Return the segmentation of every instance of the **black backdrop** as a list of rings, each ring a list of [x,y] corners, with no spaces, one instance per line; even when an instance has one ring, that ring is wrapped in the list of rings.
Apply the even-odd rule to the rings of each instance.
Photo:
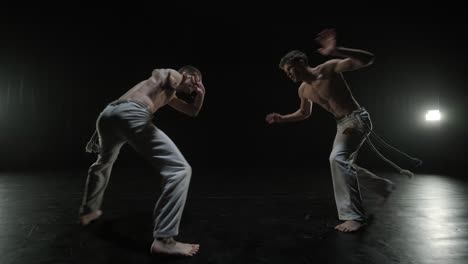
[[[410,154],[425,160],[424,171],[447,170],[463,162],[464,137],[467,131],[463,114],[466,110],[465,68],[467,40],[461,31],[467,21],[459,15],[444,19],[427,15],[375,13],[364,17],[341,14],[290,18],[285,16],[263,18],[261,12],[249,14],[249,20],[240,14],[230,15],[220,12],[197,13],[187,9],[168,19],[169,12],[136,7],[132,10],[101,8],[62,12],[37,10],[5,10],[0,25],[0,165],[2,169],[71,168],[86,169],[95,157],[84,152],[84,146],[94,130],[95,119],[104,106],[150,74],[153,68],[176,68],[190,63],[202,70],[207,93],[204,107],[197,118],[186,117],[167,107],[156,114],[154,122],[172,138],[194,167],[294,167],[327,168],[335,127],[333,117],[318,106],[314,106],[312,117],[300,123],[269,126],[264,122],[265,115],[272,111],[283,113],[293,112],[298,108],[297,86],[289,81],[277,67],[280,57],[291,49],[303,49],[310,57],[311,64],[321,63],[326,59],[316,54],[315,34],[325,27],[336,27],[339,45],[371,51],[376,55],[375,65],[345,75],[357,99],[372,115],[376,132],[393,145]],[[130,148],[126,146],[115,166],[147,166]],[[445,116],[440,126],[424,123],[424,110],[440,107]],[[360,159],[376,166],[385,166],[365,147]],[[390,156],[404,166],[410,165],[398,156]]]

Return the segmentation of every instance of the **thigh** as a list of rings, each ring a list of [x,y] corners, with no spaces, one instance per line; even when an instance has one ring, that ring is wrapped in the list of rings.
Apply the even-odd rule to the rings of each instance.
[[[185,158],[172,140],[161,130],[152,124],[148,124],[143,131],[133,138],[129,139],[129,143],[134,148],[154,165],[157,167],[170,166],[184,167],[188,164]]]

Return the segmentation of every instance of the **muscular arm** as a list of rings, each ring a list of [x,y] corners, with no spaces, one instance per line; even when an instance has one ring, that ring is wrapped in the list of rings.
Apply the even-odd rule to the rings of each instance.
[[[333,70],[338,73],[346,71],[354,70],[372,64],[374,60],[374,56],[372,53],[365,51],[356,49],[352,49],[341,47],[336,47],[336,34],[335,30],[331,29],[326,29],[319,33],[316,40],[322,47],[318,49],[318,52],[326,56],[332,56],[337,57],[342,59],[331,60],[326,64],[333,65]]]
[[[204,98],[204,94],[198,93],[193,102],[193,103],[190,104],[183,100],[179,98],[175,97],[169,102],[169,105],[173,108],[185,114],[193,117],[197,116],[203,104]]]
[[[349,71],[361,68],[372,64],[375,58],[373,54],[369,52],[361,50],[356,49],[352,49],[341,47],[337,47],[329,54],[332,56],[343,58],[343,59],[330,60],[335,63],[334,70],[338,73],[346,71]]]
[[[301,98],[301,102],[300,107],[296,112],[290,114],[284,115],[281,116],[280,122],[295,122],[304,120],[308,118],[311,114],[312,107],[312,103],[309,99]]]
[[[203,83],[202,83],[200,78],[197,78],[192,76],[192,81],[195,88],[196,96],[193,101],[192,103],[188,103],[185,101],[180,99],[175,96],[174,97],[169,103],[170,106],[179,111],[190,116],[197,116],[203,104],[205,95],[205,89]]]
[[[312,109],[312,103],[309,99],[305,98],[302,94],[303,90],[303,88],[301,85],[298,92],[300,100],[300,107],[296,112],[289,114],[285,115],[281,115],[276,113],[269,114],[266,118],[266,121],[271,124],[272,123],[294,122],[301,121],[307,118],[311,115]]]

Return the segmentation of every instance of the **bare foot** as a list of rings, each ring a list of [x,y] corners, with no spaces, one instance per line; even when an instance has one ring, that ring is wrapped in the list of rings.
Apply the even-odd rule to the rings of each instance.
[[[102,211],[100,210],[94,210],[96,211],[91,211],[91,212],[85,215],[80,216],[80,224],[83,226],[85,226],[89,224],[93,221],[97,219],[102,215]]]
[[[342,232],[353,232],[358,230],[366,224],[364,224],[357,221],[349,220],[341,224],[336,226],[335,229]]]
[[[200,246],[197,244],[190,244],[182,243],[178,242],[171,238],[168,239],[160,240],[155,239],[152,244],[150,251],[153,254],[163,254],[177,256],[194,256],[198,251]]]

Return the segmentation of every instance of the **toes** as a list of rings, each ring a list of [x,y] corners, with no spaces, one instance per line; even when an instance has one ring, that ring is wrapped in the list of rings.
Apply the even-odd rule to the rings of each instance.
[[[338,225],[334,227],[334,229],[342,232],[352,232],[358,230],[360,227],[360,225],[356,226],[350,226],[343,223],[343,224]]]
[[[190,252],[191,256],[195,255],[198,251],[199,249],[199,245],[197,244],[191,244],[190,247]]]

